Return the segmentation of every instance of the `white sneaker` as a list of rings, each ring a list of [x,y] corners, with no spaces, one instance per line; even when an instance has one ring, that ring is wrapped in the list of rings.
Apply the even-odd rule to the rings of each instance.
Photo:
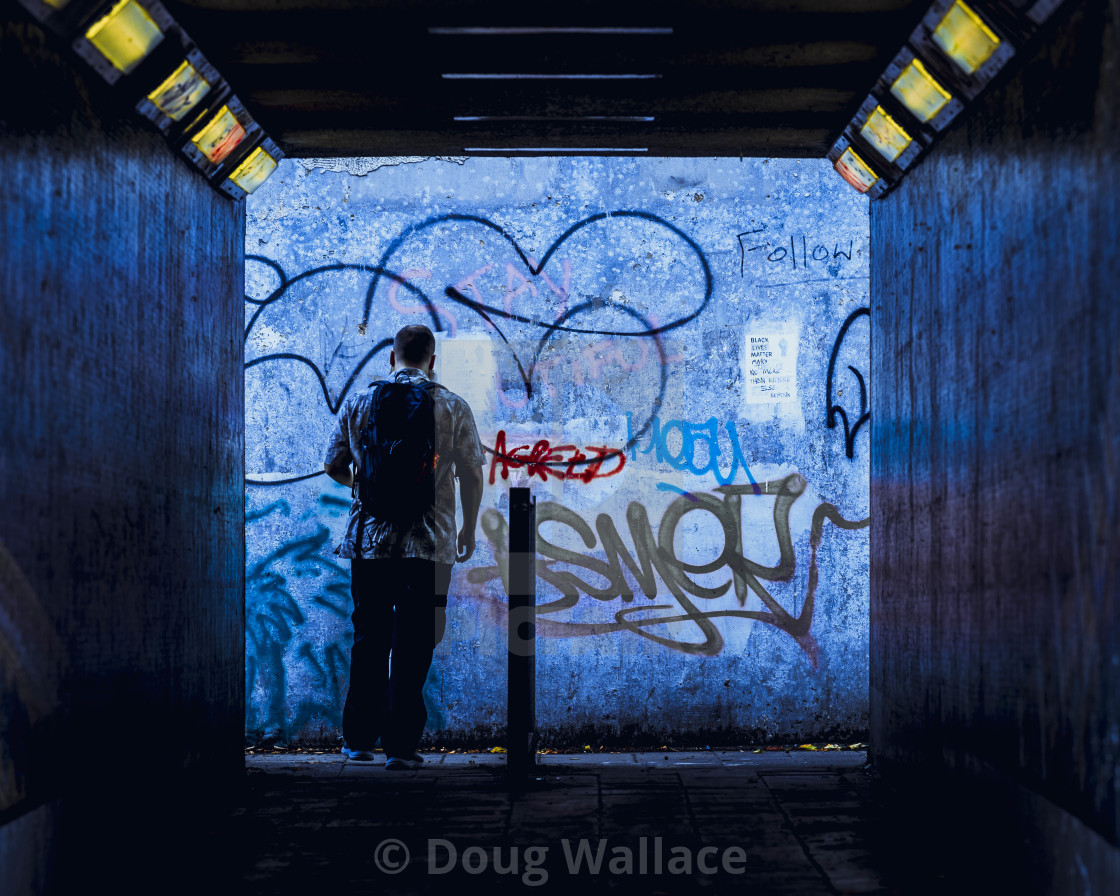
[[[341,749],[341,753],[349,760],[363,762],[372,762],[375,758],[375,753],[371,750],[365,750],[353,749],[344,744]]]
[[[384,768],[388,770],[412,770],[419,769],[425,760],[418,753],[414,753],[409,757],[389,757]]]

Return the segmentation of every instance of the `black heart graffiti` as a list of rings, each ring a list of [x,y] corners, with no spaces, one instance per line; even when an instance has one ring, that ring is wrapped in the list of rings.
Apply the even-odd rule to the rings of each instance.
[[[643,423],[635,427],[629,443],[619,449],[619,454],[645,434],[661,407],[667,385],[668,365],[662,334],[686,325],[702,313],[711,299],[714,284],[707,260],[699,245],[678,227],[655,215],[637,210],[619,210],[591,215],[570,226],[537,261],[500,225],[479,216],[459,214],[438,215],[408,227],[389,245],[375,265],[333,263],[312,268],[289,278],[278,262],[261,256],[246,256],[249,261],[265,265],[276,279],[276,285],[263,299],[245,298],[253,307],[244,334],[247,342],[268,308],[292,294],[293,287],[337,273],[368,276],[359,330],[364,333],[370,322],[379,288],[393,298],[401,289],[418,304],[404,311],[425,314],[436,332],[446,332],[445,318],[454,319],[440,303],[446,300],[484,320],[515,364],[526,400],[533,399],[542,357],[552,340],[562,333],[650,340],[656,349],[659,387]],[[646,226],[662,232],[672,242],[674,259],[689,258],[694,262],[695,295],[678,316],[666,321],[656,320],[625,303],[598,296],[585,297],[569,308],[567,284],[558,289],[545,270],[566,242],[590,227]],[[486,235],[509,247],[526,280],[542,278],[563,301],[558,309],[535,308],[531,314],[494,304],[466,295],[464,283],[419,284],[409,277],[403,255],[408,248],[440,234],[440,229],[483,228]],[[326,407],[334,415],[369,362],[389,348],[391,342],[384,338],[358,358],[347,378],[332,396],[325,371],[312,359],[298,352],[270,352],[249,359],[246,370],[266,364],[291,363],[305,366],[318,381]],[[504,328],[513,324],[541,330],[529,357],[520,357]],[[276,485],[321,475],[317,470],[263,481],[247,480],[252,485]],[[596,322],[596,318],[620,316],[635,322],[631,330]],[[570,467],[571,460],[556,461]],[[606,239],[619,235],[608,231]]]

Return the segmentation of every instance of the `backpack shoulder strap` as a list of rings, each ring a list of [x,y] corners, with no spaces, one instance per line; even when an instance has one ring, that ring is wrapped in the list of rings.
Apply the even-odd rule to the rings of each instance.
[[[362,421],[361,430],[363,434],[372,421],[374,413],[378,405],[378,401],[381,391],[381,387],[390,384],[385,380],[376,380],[369,383],[367,389],[374,390],[371,400],[366,418]]]
[[[382,387],[392,384],[387,380],[376,380],[369,383],[367,390],[374,390],[373,394],[373,398],[375,402],[379,393],[381,393]]]

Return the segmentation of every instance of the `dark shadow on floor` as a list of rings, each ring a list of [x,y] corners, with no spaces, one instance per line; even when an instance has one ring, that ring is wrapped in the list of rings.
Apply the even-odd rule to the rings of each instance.
[[[107,781],[100,801],[70,812],[64,866],[56,868],[54,892],[201,896],[299,894],[611,893],[624,894],[841,894],[890,893],[914,896],[1031,891],[980,842],[954,841],[953,817],[933,821],[922,806],[900,805],[886,792],[860,752],[704,752],[691,753],[548,755],[522,793],[510,793],[501,755],[434,754],[421,770],[392,772],[382,763],[345,762],[340,755],[283,754],[248,758],[244,787],[223,801],[166,791],[155,779],[144,793],[120,794]]]
[[[550,755],[521,795],[510,795],[501,758],[484,754],[434,755],[420,771],[391,772],[378,762],[359,764],[331,755],[250,757],[244,806],[236,810],[220,845],[211,856],[210,894],[227,887],[238,894],[599,892],[657,894],[711,893],[802,894],[884,893],[925,894],[992,892],[992,880],[974,877],[924,831],[920,809],[901,813],[884,809],[884,794],[862,753],[776,753],[702,752],[694,754]]]

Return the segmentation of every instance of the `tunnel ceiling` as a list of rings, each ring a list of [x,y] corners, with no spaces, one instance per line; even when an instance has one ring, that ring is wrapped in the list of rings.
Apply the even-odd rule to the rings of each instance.
[[[650,2],[569,0],[561,4],[504,3],[461,0],[181,0],[166,4],[286,153],[299,157],[485,154],[485,150],[645,150],[649,155],[822,157],[929,5],[908,0],[797,0]]]

